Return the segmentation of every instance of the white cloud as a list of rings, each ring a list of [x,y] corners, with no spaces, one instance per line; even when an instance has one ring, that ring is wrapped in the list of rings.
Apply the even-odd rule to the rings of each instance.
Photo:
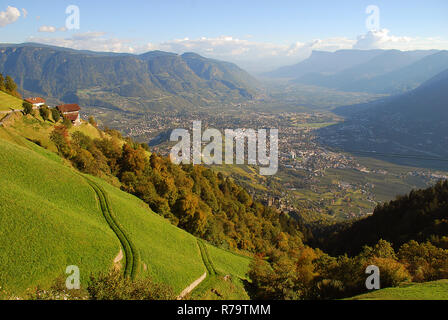
[[[77,33],[72,36],[72,39],[75,41],[85,41],[99,39],[107,33],[103,32],[94,32],[88,31],[90,32],[81,33]]]
[[[38,32],[44,32],[51,33],[55,33],[56,31],[65,32],[67,31],[67,28],[65,27],[61,27],[57,28],[53,26],[49,26],[43,25],[45,26],[41,26],[38,30]]]
[[[53,38],[33,37],[29,37],[28,41],[52,45],[76,49],[79,50],[88,50],[108,52],[119,52],[134,53],[135,50],[130,41],[121,39],[103,37],[107,34],[103,32],[86,32],[84,33],[78,33],[74,34],[70,37],[66,38],[52,37]],[[59,28],[59,31],[66,31],[66,29]]]
[[[44,25],[45,26],[41,26],[38,30],[38,32],[45,32],[52,33],[56,32],[56,27],[52,26],[48,26]]]
[[[249,71],[256,72],[261,72],[269,70],[279,66],[296,63],[306,58],[311,54],[312,50],[323,50],[332,51],[342,49],[350,49],[356,41],[343,38],[333,38],[321,40],[315,40],[308,42],[298,42],[291,44],[278,44],[266,42],[259,42],[251,40],[235,38],[230,36],[222,36],[215,38],[209,38],[191,39],[187,38],[168,41],[157,44],[147,44],[143,51],[156,50],[168,51],[178,53],[182,53],[190,51],[212,58],[230,61],[236,63]]]
[[[77,49],[85,49],[90,50],[135,53],[141,53],[154,50],[159,50],[177,53],[181,54],[185,52],[194,52],[212,58],[235,62],[250,69],[260,69],[260,66],[266,70],[273,67],[290,63],[294,63],[309,56],[313,49],[324,50],[334,50],[346,48],[350,48],[354,41],[342,39],[337,39],[315,40],[308,43],[297,42],[291,45],[283,44],[277,44],[266,42],[259,42],[227,36],[212,38],[203,37],[198,39],[183,38],[156,44],[152,43],[143,44],[139,44],[127,39],[107,38],[105,32],[86,32],[72,35],[70,38],[29,38],[30,41],[38,42]]]
[[[28,15],[28,11],[24,8],[22,8],[22,13],[25,19]]]
[[[339,37],[323,39],[317,39],[307,42],[298,42],[291,44],[280,44],[256,41],[252,39],[241,39],[230,36],[223,36],[212,38],[203,37],[196,39],[185,38],[157,43],[149,43],[143,44],[129,39],[109,38],[105,32],[88,32],[74,34],[67,38],[56,37],[48,38],[30,37],[30,41],[83,50],[105,51],[110,52],[141,53],[154,50],[159,50],[178,53],[194,52],[210,58],[219,59],[236,63],[245,69],[252,72],[261,72],[268,71],[281,66],[294,64],[308,57],[313,50],[332,51],[343,49],[370,49],[374,48],[407,50],[422,49],[448,49],[448,41],[442,39],[401,37],[391,35],[387,29],[376,31],[371,31],[354,39]],[[67,31],[59,28],[58,31]]]
[[[333,38],[330,38],[322,40],[318,39],[313,42],[312,46],[313,50],[330,51],[335,51],[345,49],[352,49],[354,45],[356,42],[356,40],[349,39],[344,37],[337,37]]]
[[[408,46],[412,42],[412,38],[408,37],[399,37],[391,35],[389,29],[382,29],[380,30],[368,31],[365,35],[358,36],[357,42],[354,46],[355,49],[384,49],[392,47],[399,45],[404,46],[402,45]]]
[[[1,11],[0,14],[0,27],[4,27],[9,24],[11,24],[18,20],[21,14],[20,13],[19,9],[18,9],[14,7],[8,6],[6,10],[7,11]]]
[[[448,49],[448,41],[440,38],[423,38],[391,35],[389,29],[382,29],[375,31],[370,31],[365,34],[358,37],[356,43],[353,47],[355,49],[360,49],[364,50],[371,49],[396,49],[405,51],[410,50],[420,50],[437,49],[444,50]]]

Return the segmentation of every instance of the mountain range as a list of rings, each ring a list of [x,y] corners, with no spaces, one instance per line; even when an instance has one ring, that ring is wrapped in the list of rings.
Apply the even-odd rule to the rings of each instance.
[[[296,83],[319,86],[343,91],[375,93],[380,94],[396,94],[414,89],[427,80],[437,75],[440,71],[448,68],[448,51],[426,50],[409,51],[389,50],[341,50],[334,52],[324,52],[314,51],[308,59],[292,66],[284,67],[269,73],[265,76],[279,78],[287,78]]]
[[[448,117],[448,69],[438,74],[415,89],[405,93],[368,103],[337,108],[334,112],[345,117],[345,122],[322,129],[319,133],[325,143],[334,146],[350,151],[363,151],[394,154],[401,160],[406,157],[406,162],[412,164],[423,163],[440,166],[447,167],[448,162],[434,159],[447,158],[448,128],[446,121]]]
[[[177,54],[159,51],[148,52],[140,55],[106,53],[76,50],[36,44],[23,44],[19,45],[0,45],[0,73],[11,75],[24,95],[39,95],[54,103],[65,102],[75,102],[87,106],[94,106],[131,111],[178,109],[251,99],[256,93],[257,81],[234,64],[205,58],[193,53]]]

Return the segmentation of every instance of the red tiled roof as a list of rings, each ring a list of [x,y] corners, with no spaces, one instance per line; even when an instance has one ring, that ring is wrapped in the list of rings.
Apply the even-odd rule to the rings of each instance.
[[[78,113],[74,113],[72,114],[68,114],[64,115],[64,119],[65,118],[73,122],[76,121],[79,115]]]
[[[44,105],[46,101],[42,98],[38,97],[33,97],[25,99],[25,101],[31,103],[31,104],[35,104],[44,103]]]
[[[76,104],[66,104],[58,106],[57,107],[57,108],[61,113],[72,112],[80,111],[81,108]]]

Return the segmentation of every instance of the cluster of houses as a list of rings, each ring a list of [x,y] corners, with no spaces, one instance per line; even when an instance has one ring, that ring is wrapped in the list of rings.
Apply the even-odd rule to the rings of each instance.
[[[61,114],[64,118],[70,120],[74,126],[80,125],[81,124],[81,120],[80,115],[79,113],[81,109],[78,104],[62,104],[64,105],[60,105],[56,106],[57,109]],[[32,105],[33,105],[33,109],[38,109],[43,106],[46,105],[46,101],[43,98],[39,97],[31,97],[24,100]]]

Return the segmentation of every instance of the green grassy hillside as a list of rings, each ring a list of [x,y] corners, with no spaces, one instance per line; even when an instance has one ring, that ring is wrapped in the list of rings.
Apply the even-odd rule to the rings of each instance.
[[[197,300],[248,300],[249,296],[245,287],[249,280],[247,274],[251,260],[249,257],[243,256],[232,252],[217,248],[203,241],[198,239],[198,244],[200,249],[203,262],[207,270],[207,278],[191,293],[191,298]]]
[[[120,246],[119,242],[98,211],[97,200],[89,185],[82,178],[60,162],[51,160],[52,156],[42,149],[38,152],[26,147],[28,143],[24,141],[22,146],[0,139],[0,226],[0,285],[8,291],[17,294],[22,294],[26,288],[39,284],[46,285],[65,272],[67,265],[77,265],[80,269],[83,281],[89,273],[110,269],[112,261],[119,251]],[[20,137],[14,137],[20,141]]]
[[[23,101],[22,100],[15,97],[2,91],[0,91],[0,111],[8,111],[12,109],[22,109],[22,105]]]
[[[175,292],[179,293],[192,282],[201,276],[205,271],[205,266],[203,265],[199,249],[196,243],[196,238],[188,233],[172,225],[167,221],[158,215],[151,211],[145,203],[132,195],[125,193],[101,180],[97,178],[92,178],[97,183],[102,186],[108,195],[115,215],[129,235],[130,239],[135,245],[140,254],[141,265],[139,267],[139,276],[149,275],[159,281],[170,284],[174,288]]]
[[[98,178],[81,174],[69,166],[67,162],[54,153],[28,141],[36,139],[51,147],[47,135],[52,127],[36,118],[28,116],[17,119],[5,128],[0,128],[0,226],[0,286],[10,294],[24,295],[26,290],[38,285],[47,286],[64,273],[67,265],[78,265],[81,272],[81,280],[84,285],[90,274],[113,269],[114,259],[122,248],[124,255],[121,263],[123,271],[138,277],[150,276],[157,282],[163,282],[173,287],[178,294],[207,270],[195,237],[171,224],[166,220],[150,210],[144,202]],[[248,298],[239,279],[244,279],[251,259],[207,245],[220,273],[234,276],[239,286],[237,295],[230,289],[228,297]]]
[[[411,284],[404,285],[400,287],[383,289],[351,298],[347,300],[448,300],[448,280],[440,280],[432,282]]]
[[[28,115],[24,116],[19,113],[14,114],[8,121],[5,121],[4,125],[7,129],[8,132],[13,133],[24,138],[38,142],[42,146],[50,151],[57,152],[57,148],[50,139],[50,134],[54,128],[55,124],[50,115],[50,120],[44,121],[36,111],[34,115]],[[79,126],[75,126],[70,128],[69,132],[72,133],[79,131],[93,139],[102,137],[100,135],[107,136],[107,135],[88,123],[84,122]]]
[[[208,244],[206,245],[209,255],[210,259],[212,260],[218,272],[227,275],[232,275],[244,280],[248,280],[247,274],[251,260],[250,258],[217,248]]]

